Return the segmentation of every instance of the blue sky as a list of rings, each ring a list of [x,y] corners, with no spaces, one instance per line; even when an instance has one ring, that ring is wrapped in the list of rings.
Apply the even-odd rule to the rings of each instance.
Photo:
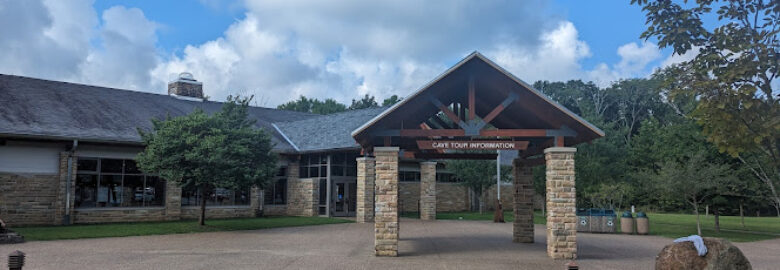
[[[66,3],[50,0],[0,1],[0,48],[8,53],[0,56],[0,73],[12,74],[153,92],[164,93],[166,83],[184,71],[192,72],[204,85],[206,94],[220,100],[230,94],[255,94],[262,106],[273,106],[302,95],[346,102],[359,95],[372,94],[381,99],[392,94],[407,95],[474,50],[478,50],[525,81],[582,79],[606,86],[619,79],[648,76],[654,69],[690,58],[692,55],[672,56],[669,49],[659,50],[652,39],[646,43],[638,37],[645,28],[645,18],[640,7],[629,5],[629,1],[577,1],[573,0],[483,1],[452,0],[445,4],[407,0],[369,2],[348,0],[320,1],[298,0],[276,1],[244,0],[154,1],[74,0]]]

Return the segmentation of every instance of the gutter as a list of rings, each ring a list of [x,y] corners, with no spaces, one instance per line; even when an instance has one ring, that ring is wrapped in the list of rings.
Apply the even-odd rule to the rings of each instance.
[[[74,139],[72,146],[68,154],[67,167],[66,189],[66,194],[65,213],[63,217],[63,225],[70,225],[70,212],[71,191],[73,168],[73,156],[78,146],[78,140]]]

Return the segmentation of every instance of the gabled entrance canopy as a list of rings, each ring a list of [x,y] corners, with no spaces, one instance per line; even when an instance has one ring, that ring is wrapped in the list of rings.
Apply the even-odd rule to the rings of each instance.
[[[462,154],[448,154],[442,149],[437,149],[419,141],[428,140],[467,141],[471,142],[487,140],[491,143],[514,142],[508,149],[523,150],[526,155],[540,154],[544,148],[555,146],[570,146],[604,137],[604,132],[551,99],[491,61],[478,52],[474,52],[422,88],[352,132],[353,138],[365,149],[382,146],[398,146],[408,154],[418,158],[462,158]],[[489,147],[497,145],[483,143],[484,149],[503,149],[500,144],[497,148]],[[471,158],[480,158],[472,154]]]

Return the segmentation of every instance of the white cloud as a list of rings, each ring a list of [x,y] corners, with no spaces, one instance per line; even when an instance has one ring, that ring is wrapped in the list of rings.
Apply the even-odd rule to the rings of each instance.
[[[360,95],[369,94],[381,99],[394,94],[405,96],[420,87],[470,52],[477,49],[525,81],[582,79],[596,81],[602,86],[620,78],[645,76],[661,56],[657,46],[651,43],[627,43],[616,50],[622,60],[615,64],[602,63],[591,69],[581,67],[582,60],[592,56],[589,46],[580,36],[574,24],[556,16],[548,9],[546,0],[477,2],[462,0],[449,1],[447,5],[410,0],[370,2],[349,0],[321,1],[288,0],[284,1],[244,1],[246,14],[228,27],[221,36],[200,44],[189,44],[176,54],[157,48],[157,31],[162,26],[146,18],[142,10],[118,6],[107,9],[98,16],[90,0],[64,3],[56,0],[24,1],[0,0],[0,59],[0,72],[164,93],[168,82],[181,72],[188,71],[204,84],[204,92],[217,101],[230,94],[254,94],[262,105],[274,106],[302,95],[320,98],[333,98],[346,103]],[[671,56],[663,62],[663,66],[688,56]],[[210,8],[219,9],[218,1],[202,0]]]
[[[324,2],[291,0],[293,1],[246,1],[247,16],[230,26],[221,37],[203,44],[188,46],[181,56],[171,56],[169,61],[161,64],[152,72],[159,81],[169,80],[181,71],[188,70],[204,83],[205,93],[219,100],[231,93],[254,94],[269,105],[275,105],[295,98],[299,95],[321,98],[333,98],[346,103],[359,95],[368,94],[383,98],[394,94],[407,95],[444,70],[459,58],[474,50],[492,49],[497,44],[510,44],[514,48],[532,51],[540,44],[539,36],[555,24],[548,24],[549,16],[544,16],[545,1],[540,0],[517,3],[512,1],[481,3],[466,1],[453,1],[446,5],[407,0],[374,2],[341,0]],[[203,57],[216,49],[228,57]]]
[[[660,58],[661,54],[656,44],[648,42],[644,42],[640,44],[633,42],[622,45],[617,49],[617,53],[620,57],[620,61],[611,67],[604,63],[601,63],[588,72],[587,78],[593,81],[598,85],[603,87],[609,85],[617,80],[625,78],[642,77],[649,75],[648,68],[650,64]]]
[[[498,44],[496,49],[485,52],[487,56],[512,73],[527,82],[532,83],[538,80],[566,80],[582,78],[582,71],[579,62],[582,58],[590,57],[591,53],[587,44],[578,38],[578,31],[571,22],[565,21],[560,23],[558,27],[547,33],[542,33],[539,39],[539,45],[531,48],[512,44]]]
[[[102,85],[119,85],[133,89],[143,89],[149,87],[152,80],[149,71],[158,64],[159,58],[155,48],[157,40],[156,31],[158,25],[146,19],[141,9],[116,6],[110,8],[103,12],[102,17],[103,24],[100,30],[100,44],[98,48],[93,48],[80,67],[82,71],[82,81]]]

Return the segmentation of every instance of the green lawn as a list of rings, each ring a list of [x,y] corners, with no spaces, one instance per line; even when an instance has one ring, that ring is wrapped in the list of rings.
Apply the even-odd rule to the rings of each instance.
[[[736,216],[722,216],[720,219],[721,229],[721,233],[715,233],[714,228],[714,218],[711,214],[708,218],[702,215],[702,235],[708,237],[716,237],[725,238],[734,242],[749,242],[776,238],[780,238],[780,218],[774,217],[745,217],[745,228],[741,228],[740,217]],[[672,238],[676,238],[696,234],[696,215],[681,214],[647,213],[650,220],[650,234],[655,235]],[[485,211],[482,215],[477,212],[461,212],[437,213],[437,219],[448,220],[493,220],[493,211]],[[540,211],[536,211],[534,215],[534,224],[545,224],[545,220]],[[510,211],[505,211],[504,216],[507,222],[513,222],[513,213]],[[418,218],[418,213],[414,212],[411,212],[402,214],[403,217],[414,218]],[[620,227],[618,217],[618,231]]]
[[[346,219],[314,217],[265,217],[259,218],[217,219],[206,221],[207,226],[199,226],[196,221],[151,222],[137,223],[124,223],[85,225],[33,227],[18,227],[12,229],[23,235],[27,241],[37,241],[88,238],[115,237],[172,234],[243,230],[250,230],[285,227],[346,223],[354,222]]]

